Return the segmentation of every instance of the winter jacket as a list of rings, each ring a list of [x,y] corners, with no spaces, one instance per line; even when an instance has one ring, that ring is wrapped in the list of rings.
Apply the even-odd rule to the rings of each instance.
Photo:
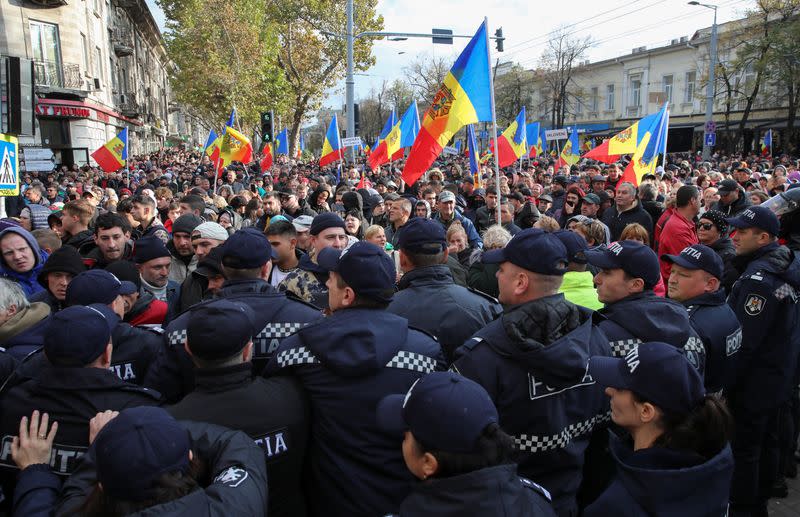
[[[186,421],[180,421],[181,425],[186,428],[190,436],[193,453],[206,463],[211,482],[181,498],[157,505],[135,513],[131,516],[174,516],[221,517],[231,515],[247,517],[261,517],[267,513],[267,475],[262,451],[246,434],[210,424]],[[95,448],[91,447],[76,472],[65,482],[56,515],[74,515],[97,481]]]
[[[45,303],[32,303],[29,307],[18,312],[0,327],[0,347],[4,348],[6,352],[18,360],[24,359],[27,355],[43,346],[44,334],[47,327],[48,317],[51,313],[50,309]]]
[[[637,200],[630,209],[620,212],[615,204],[603,213],[602,221],[609,229],[612,242],[619,240],[623,231],[628,224],[637,223],[643,226],[651,237],[651,242],[653,235],[653,222],[650,216],[642,207]]]
[[[589,356],[610,356],[608,339],[595,323],[598,317],[591,311],[567,301],[562,293],[508,308],[502,316],[477,333],[457,350],[452,369],[482,385],[497,406],[500,427],[515,438],[520,453],[518,460],[520,474],[542,485],[552,494],[554,507],[559,515],[577,515],[576,493],[580,484],[585,451],[593,428],[608,419],[608,400],[603,391],[587,373]]]
[[[468,473],[446,478],[430,478],[415,484],[409,496],[402,502],[398,517],[460,517],[464,516],[481,517],[511,516],[518,517],[556,517],[550,502],[549,493],[542,487],[527,479],[518,477],[516,464],[511,464],[485,468]]]
[[[478,292],[454,284],[452,275],[445,264],[414,269],[406,273],[399,282],[399,288],[387,310],[407,319],[410,326],[426,331],[438,339],[448,360],[452,357],[453,352],[475,333],[502,313],[502,308],[497,300]]]
[[[5,259],[0,256],[0,276],[17,283],[23,291],[27,297],[44,290],[37,278],[48,257],[48,253],[40,249],[38,243],[31,233],[23,228],[14,226],[10,226],[0,232],[0,241],[5,236],[11,233],[21,236],[32,249],[34,258],[34,265],[32,269],[24,273],[20,273],[13,270],[5,263]]]
[[[265,370],[264,375],[291,374],[300,380],[310,398],[312,411],[311,439],[308,451],[308,471],[313,497],[308,498],[310,515],[382,515],[396,511],[411,488],[413,479],[404,462],[401,449],[402,436],[384,432],[375,421],[375,407],[386,395],[405,393],[416,380],[425,374],[445,367],[441,347],[431,336],[408,327],[406,319],[383,310],[354,308],[335,311],[331,316],[303,328],[281,343]]]
[[[713,207],[713,209],[720,211],[728,217],[734,217],[752,205],[749,197],[745,191],[740,187],[738,190],[740,196],[732,203],[727,205],[723,204],[721,200],[716,203]]]
[[[498,264],[485,264],[480,260],[476,260],[469,268],[467,281],[469,286],[490,296],[496,298],[499,296],[499,289],[497,281],[496,274],[499,268]]]
[[[729,444],[710,459],[706,459],[696,453],[655,447],[633,451],[632,447],[611,433],[610,450],[617,467],[613,481],[597,500],[585,509],[583,517],[604,517],[608,516],[631,517],[720,517],[726,515],[733,468],[733,456]]]
[[[456,212],[451,220],[447,222],[442,221],[440,214],[437,214],[431,219],[438,222],[447,230],[453,221],[457,220],[461,223],[465,230],[470,248],[483,248],[483,242],[474,225],[471,221],[462,215]]]
[[[734,263],[745,271],[733,287],[727,300],[742,326],[742,340],[731,385],[726,387],[729,399],[749,412],[762,412],[777,408],[789,397],[791,382],[795,372],[800,341],[800,257],[786,247],[774,242],[746,256],[737,256]]]
[[[708,246],[719,255],[723,262],[724,268],[723,278],[720,280],[726,293],[729,293],[733,285],[740,275],[734,266],[733,261],[736,256],[736,252],[731,239],[728,237],[722,237]]]
[[[566,299],[575,304],[593,310],[598,310],[603,308],[603,303],[599,301],[596,289],[593,281],[594,275],[589,271],[570,271],[565,274],[560,288],[558,293],[563,293]]]
[[[694,222],[686,219],[681,213],[676,210],[666,223],[660,236],[657,251],[659,258],[660,269],[662,278],[665,284],[668,283],[672,264],[661,257],[666,254],[675,255],[679,255],[684,248],[691,245],[699,243]]]

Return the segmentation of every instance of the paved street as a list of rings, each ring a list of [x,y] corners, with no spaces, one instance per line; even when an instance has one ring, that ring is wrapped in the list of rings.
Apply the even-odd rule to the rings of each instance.
[[[784,499],[775,499],[771,500],[769,509],[771,517],[793,517],[800,516],[800,477],[788,480],[789,490],[789,496]]]

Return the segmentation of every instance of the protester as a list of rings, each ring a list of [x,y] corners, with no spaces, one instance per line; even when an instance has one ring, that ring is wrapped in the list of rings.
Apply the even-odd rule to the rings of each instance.
[[[47,318],[51,312],[49,306],[43,302],[30,302],[27,298],[19,285],[5,278],[0,278],[0,345],[8,355],[20,360],[24,359],[27,355],[43,346],[44,332],[47,326]],[[7,378],[9,372],[6,368],[8,364],[5,352],[0,363],[3,379]]]
[[[22,288],[24,292],[28,297],[45,290],[37,280],[39,274],[43,268],[48,256],[46,252],[42,251],[33,235],[23,228],[18,226],[10,226],[0,231],[0,277],[6,278],[15,282]]]

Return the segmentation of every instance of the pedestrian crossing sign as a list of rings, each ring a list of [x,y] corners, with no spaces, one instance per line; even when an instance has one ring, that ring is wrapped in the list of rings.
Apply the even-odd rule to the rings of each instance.
[[[0,134],[0,196],[15,196],[19,194],[18,155],[18,139],[13,136]]]

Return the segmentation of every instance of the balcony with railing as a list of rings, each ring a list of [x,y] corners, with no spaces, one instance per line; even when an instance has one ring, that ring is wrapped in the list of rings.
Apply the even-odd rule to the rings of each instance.
[[[122,94],[118,94],[114,96],[114,103],[122,115],[131,118],[138,118],[144,111],[143,106],[138,101],[135,95],[127,93]]]
[[[80,72],[80,65],[71,63],[63,63],[51,61],[34,61],[34,68],[35,84],[38,86],[66,89],[74,89],[79,90],[83,89],[83,83]]]
[[[111,39],[115,54],[119,57],[125,57],[133,54],[134,50],[134,41],[132,32],[126,28],[117,27],[112,31]]]

